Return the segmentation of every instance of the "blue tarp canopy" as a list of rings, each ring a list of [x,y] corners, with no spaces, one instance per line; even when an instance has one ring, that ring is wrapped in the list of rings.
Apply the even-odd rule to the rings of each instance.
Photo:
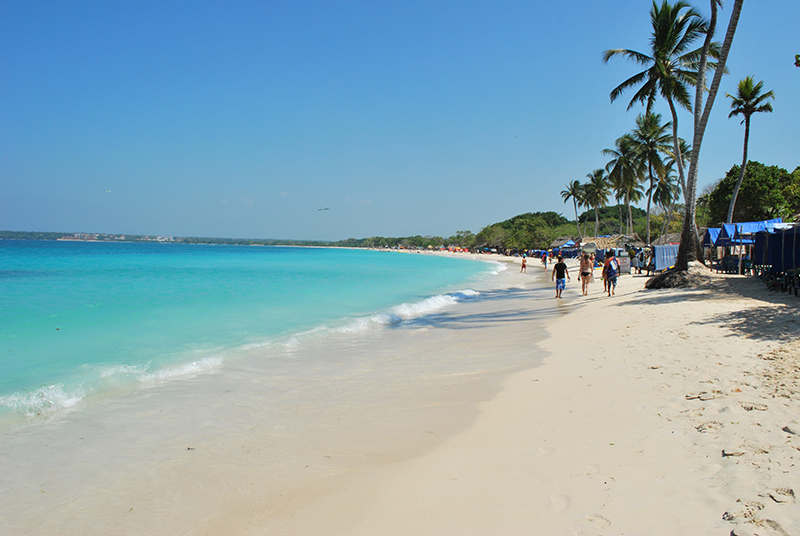
[[[772,233],[765,232],[759,234],[765,238],[765,246],[764,260],[763,264],[767,264],[772,266],[771,271],[777,273],[789,271],[800,267],[800,228],[795,227],[791,229],[784,229],[776,230]]]
[[[721,228],[718,236],[714,242],[715,246],[751,245],[755,243],[751,236],[762,231],[773,231],[776,224],[783,223],[781,218],[774,219],[756,222],[748,222],[723,224]]]
[[[722,228],[708,228],[705,233],[703,239],[702,246],[708,248],[715,246],[715,243],[718,238]]]
[[[679,245],[658,245],[654,246],[654,253],[655,271],[662,271],[675,265],[679,249]]]
[[[569,241],[565,243],[560,247],[566,248],[575,247],[576,244],[574,240],[569,240]]]

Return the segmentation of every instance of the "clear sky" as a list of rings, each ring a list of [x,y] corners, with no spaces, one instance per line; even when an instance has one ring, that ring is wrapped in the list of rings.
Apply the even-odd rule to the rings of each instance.
[[[601,52],[612,47],[648,51],[649,0],[531,2],[427,1],[389,2],[226,1],[222,2],[155,1],[117,2],[6,0],[0,4],[0,229],[200,236],[338,240],[350,237],[454,234],[458,230],[473,231],[524,212],[555,210],[572,219],[572,207],[559,197],[566,183],[606,164],[601,151],[633,127],[639,107],[626,112],[628,98],[609,104],[609,91],[640,68],[620,58],[603,65]],[[794,67],[794,55],[800,53],[799,0],[746,1],[722,86],[701,154],[700,187],[721,177],[742,158],[743,125],[728,117],[729,98],[739,80],[751,74],[775,92],[774,113],[753,116],[750,159],[792,170],[800,164],[800,68]],[[680,135],[691,142],[691,115],[680,113]],[[721,21],[720,41],[733,3],[728,0]],[[708,1],[694,3],[707,14]],[[665,104],[655,110],[669,117]]]

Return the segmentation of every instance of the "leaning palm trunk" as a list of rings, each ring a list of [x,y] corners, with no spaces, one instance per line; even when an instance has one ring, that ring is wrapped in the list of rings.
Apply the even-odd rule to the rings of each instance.
[[[632,235],[633,231],[633,225],[632,212],[630,202],[630,195],[629,192],[626,196],[626,202],[628,217],[627,226],[628,230],[628,234]]]
[[[651,228],[650,224],[651,218],[651,207],[652,193],[654,185],[653,174],[652,169],[652,165],[648,163],[648,167],[650,180],[650,187],[648,191],[647,208],[646,229],[647,241],[647,245],[650,245],[651,241]]]
[[[745,175],[747,163],[749,134],[750,128],[750,116],[745,116],[745,132],[743,154],[743,159],[738,179],[733,191],[726,218],[726,223],[731,223],[732,221],[734,209],[738,194]]]
[[[707,66],[708,53],[715,29],[717,16],[717,0],[711,0],[711,15],[709,27],[702,51],[698,71],[694,112],[694,133],[692,147],[692,155],[685,190],[685,201],[686,209],[680,245],[675,269],[688,270],[688,263],[702,257],[703,253],[700,247],[699,233],[696,224],[696,194],[699,156],[704,135],[711,109],[717,94],[739,18],[744,0],[735,0],[731,16],[712,83],[709,90],[708,99],[704,107],[702,99],[705,86],[705,70]]]
[[[675,162],[677,167],[680,184],[683,191],[685,192],[686,188],[685,178],[683,166],[683,156],[680,147],[680,139],[678,136],[678,118],[674,104],[671,98],[668,101],[672,117],[673,142],[673,146],[675,157]]]
[[[673,209],[674,205],[671,204],[668,209],[666,223],[665,227],[666,231],[667,232],[668,232],[672,217],[673,213]]]
[[[582,238],[582,236],[578,218],[577,209],[577,200],[573,198],[575,214],[576,218],[576,225],[578,232],[579,238]]]

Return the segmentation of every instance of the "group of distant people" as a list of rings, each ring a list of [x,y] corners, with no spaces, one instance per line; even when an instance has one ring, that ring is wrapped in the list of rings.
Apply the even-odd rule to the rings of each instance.
[[[604,286],[603,290],[609,297],[615,294],[617,279],[620,273],[620,266],[613,250],[608,250],[603,261],[602,275]],[[567,266],[562,256],[558,254],[556,264],[553,265],[551,279],[556,285],[555,299],[560,299],[567,282],[571,280]],[[580,260],[578,280],[582,282],[581,289],[583,297],[588,295],[588,286],[594,279],[593,273],[595,260],[594,256],[584,253]],[[520,273],[527,273],[527,256],[523,256],[521,266]],[[546,251],[540,258],[545,271],[547,270],[548,254]]]

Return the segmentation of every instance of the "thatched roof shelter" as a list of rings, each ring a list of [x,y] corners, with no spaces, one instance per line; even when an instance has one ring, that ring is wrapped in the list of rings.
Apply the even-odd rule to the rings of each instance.
[[[572,239],[574,238],[570,236],[563,236],[555,239],[554,241],[550,243],[549,248],[561,248],[567,243],[574,240],[577,244],[578,240]]]
[[[635,234],[633,236],[621,235],[617,235],[598,237],[584,237],[581,244],[593,244],[596,249],[604,249],[624,247],[626,245],[630,245],[636,247],[644,247],[645,243]]]

